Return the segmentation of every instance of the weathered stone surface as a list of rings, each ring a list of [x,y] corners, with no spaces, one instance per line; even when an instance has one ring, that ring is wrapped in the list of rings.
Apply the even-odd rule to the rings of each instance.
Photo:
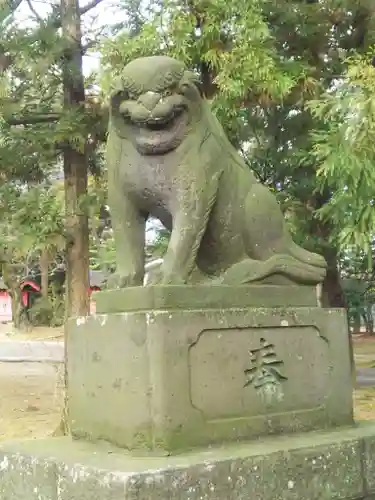
[[[57,473],[56,465],[53,460],[43,460],[37,455],[18,453],[15,449],[11,452],[4,452],[0,450],[0,496],[1,500],[11,499],[24,500],[45,500],[54,499],[56,495]]]
[[[372,500],[375,495],[373,480],[373,470],[366,457],[366,450],[375,437],[375,424],[368,424],[349,429],[342,429],[331,432],[313,432],[291,437],[266,438],[260,442],[233,445],[171,457],[135,457],[122,450],[103,444],[98,445],[72,441],[68,438],[57,438],[10,443],[3,443],[0,447],[0,500],[242,500],[246,499],[279,500]]]
[[[114,313],[130,311],[146,310],[205,309],[216,309],[262,307],[286,307],[317,306],[317,291],[315,287],[259,285],[255,286],[198,285],[172,286],[157,286],[129,287],[119,290],[107,290],[95,293],[94,298],[96,302],[96,310],[97,314],[106,313]]]
[[[346,319],[344,311],[315,308],[242,309],[135,312],[92,316],[71,321],[68,325],[69,412],[73,435],[91,440],[104,439],[122,447],[171,451],[185,450],[192,447],[254,438],[268,434],[280,434],[352,424],[352,385]]]
[[[227,138],[223,129],[200,92],[196,75],[185,68],[183,63],[169,57],[157,56],[132,61],[124,67],[119,78],[114,82],[110,100],[110,117],[107,147],[108,195],[116,245],[117,272],[109,284],[113,288],[142,285],[144,273],[144,244],[145,222],[150,215],[159,219],[173,232],[156,282],[164,284],[177,284],[214,282],[232,285],[259,282],[268,279],[275,283],[279,282],[312,285],[322,282],[326,272],[326,263],[322,257],[303,249],[294,243],[284,221],[284,217],[274,194],[259,182]]]
[[[375,490],[375,436],[367,438],[365,443],[364,454],[365,466],[368,473],[366,477],[367,484],[366,486],[368,490]]]

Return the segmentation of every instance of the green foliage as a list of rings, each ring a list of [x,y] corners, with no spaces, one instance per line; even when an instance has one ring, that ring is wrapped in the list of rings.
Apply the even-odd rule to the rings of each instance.
[[[367,282],[362,280],[355,279],[351,279],[344,282],[343,288],[347,302],[348,316],[349,324],[354,330],[359,328],[361,325],[365,324],[367,332],[372,335],[373,331],[374,321],[372,311],[372,307],[375,302],[375,292],[374,283]]]
[[[90,245],[90,269],[97,270],[101,270],[110,272],[114,272],[116,267],[116,259],[115,246],[114,239],[112,235],[108,235],[107,237],[99,239],[96,238]]]
[[[249,97],[249,91],[261,94],[265,92],[269,95],[278,99],[285,95],[295,83],[295,75],[285,71],[278,63],[268,27],[262,16],[261,3],[257,0],[246,2],[236,0],[229,2],[223,0],[186,3],[171,0],[163,2],[150,9],[148,18],[135,36],[127,29],[117,37],[106,41],[103,46],[103,60],[104,74],[102,84],[103,90],[107,94],[115,75],[120,73],[125,64],[136,57],[165,53],[182,60],[191,68],[199,70],[203,63],[207,66],[218,90],[212,97],[219,98],[218,106],[226,106],[228,112]]]
[[[372,307],[375,302],[375,278],[373,261],[369,262],[369,255],[355,247],[350,247],[341,253],[339,264],[343,283],[343,289],[346,298],[348,311],[348,317],[350,324],[354,329],[358,329],[361,325],[365,324],[367,330],[371,335],[373,332],[373,322]],[[374,257],[375,248],[372,244],[371,253]]]
[[[49,326],[53,327],[60,326],[64,323],[65,307],[65,301],[63,296],[57,295],[51,295],[48,297],[41,297],[36,300],[30,309],[28,314],[30,323],[34,326]]]
[[[149,259],[153,259],[161,257],[165,254],[169,241],[170,237],[170,233],[166,228],[162,228],[157,230],[155,238],[148,244],[147,249],[147,255]]]
[[[355,245],[366,252],[370,251],[371,243],[375,230],[374,188],[375,184],[375,175],[374,170],[375,156],[375,68],[370,63],[374,50],[366,54],[353,56],[347,60],[348,67],[336,91],[332,91],[319,100],[311,103],[311,108],[314,115],[326,125],[320,132],[314,134],[314,156],[319,166],[318,173],[321,188],[329,187],[331,193],[330,200],[321,211],[321,216],[333,220],[342,246]]]
[[[38,185],[26,187],[7,184],[0,188],[0,211],[1,215],[0,230],[0,246],[6,254],[12,253],[18,259],[47,248],[56,252],[64,246],[64,207],[62,194],[56,188]]]

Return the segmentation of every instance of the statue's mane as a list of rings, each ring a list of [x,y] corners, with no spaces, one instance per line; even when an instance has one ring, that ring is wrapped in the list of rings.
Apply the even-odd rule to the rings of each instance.
[[[210,105],[206,99],[202,97],[202,118],[207,124],[206,128],[210,132],[211,138],[210,143],[210,147],[214,147],[221,151],[220,157],[228,159],[239,168],[246,170],[249,174],[251,172],[243,159],[228,139],[220,122],[212,110]]]

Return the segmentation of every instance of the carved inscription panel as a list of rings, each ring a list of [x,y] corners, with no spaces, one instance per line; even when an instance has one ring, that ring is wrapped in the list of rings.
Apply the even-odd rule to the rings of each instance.
[[[245,369],[246,380],[244,386],[245,387],[252,385],[258,390],[260,394],[267,393],[268,390],[272,391],[280,389],[281,382],[288,379],[282,372],[284,362],[277,357],[275,345],[269,342],[264,338],[260,338],[260,346],[249,350],[249,368]]]
[[[330,365],[329,360],[329,346],[326,339],[322,338],[315,327],[301,327],[255,328],[206,330],[201,333],[196,343],[191,346],[189,353],[190,387],[192,405],[210,419],[261,415],[265,414],[312,409],[324,404],[329,388]]]

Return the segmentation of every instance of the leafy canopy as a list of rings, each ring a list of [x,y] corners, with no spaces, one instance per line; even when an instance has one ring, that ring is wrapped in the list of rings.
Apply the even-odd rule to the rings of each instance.
[[[347,59],[348,68],[334,88],[329,90],[322,98],[311,103],[312,114],[326,125],[322,130],[313,134],[314,147],[313,156],[319,167],[317,171],[320,189],[328,187],[331,193],[330,201],[321,209],[321,216],[332,220],[342,246],[354,245],[367,252],[371,250],[371,242],[375,234],[375,212],[374,207],[375,181],[375,68],[370,63],[372,57],[371,52],[364,55],[356,55]]]

